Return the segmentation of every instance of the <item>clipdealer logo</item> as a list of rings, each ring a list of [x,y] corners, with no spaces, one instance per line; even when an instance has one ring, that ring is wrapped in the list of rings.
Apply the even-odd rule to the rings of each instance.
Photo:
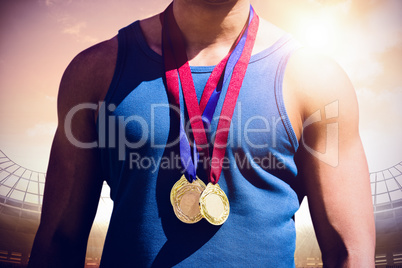
[[[164,112],[171,113],[180,113],[177,107],[167,104],[151,104],[150,109],[149,118],[145,119],[144,117],[137,115],[126,116],[113,114],[107,116],[107,112],[112,113],[116,110],[116,106],[113,104],[106,105],[103,101],[98,104],[90,103],[84,103],[74,106],[67,114],[64,123],[65,134],[70,143],[77,147],[85,149],[96,148],[118,148],[119,160],[123,161],[127,157],[126,153],[128,149],[138,149],[146,145],[154,149],[163,148],[170,148],[176,145],[181,141],[179,136],[168,143],[164,140],[158,140],[159,132],[158,122],[162,119],[157,116]],[[227,144],[215,144],[216,146],[243,147],[242,142],[248,147],[254,149],[277,148],[277,129],[283,118],[274,116],[268,118],[258,115],[245,118],[242,113],[242,106],[240,102],[237,105],[237,112],[234,120],[237,120],[236,124],[231,124]],[[84,142],[79,140],[74,136],[72,128],[72,122],[75,116],[79,111],[87,109],[97,111],[99,107],[97,130],[98,130],[98,139],[90,142]],[[127,137],[127,129],[129,124],[135,124],[137,129],[135,141]],[[192,133],[191,122],[189,119],[184,126],[185,133]],[[210,143],[214,142],[216,133],[213,133],[210,126],[205,132],[212,137]],[[260,135],[266,135],[271,138],[266,140],[256,139]],[[216,116],[211,121],[226,120],[224,117]]]
[[[110,115],[106,117],[106,109],[110,112],[114,112],[117,107],[113,104],[106,105],[103,101],[98,104],[90,103],[84,103],[74,106],[67,114],[64,123],[65,134],[70,143],[80,148],[87,149],[99,147],[100,148],[117,148],[119,160],[123,161],[127,159],[127,149],[138,149],[148,143],[153,148],[168,148],[177,145],[181,137],[178,137],[169,143],[158,144],[155,140],[157,130],[156,109],[170,109],[179,114],[180,112],[177,108],[168,104],[151,104],[151,114],[149,121],[138,115],[123,116]],[[277,148],[277,130],[278,124],[281,124],[282,117],[273,117],[269,120],[262,116],[256,115],[249,118],[242,124],[242,114],[241,103],[238,103],[237,113],[237,127],[233,130],[233,124],[230,125],[230,129],[228,140],[228,147],[234,146],[241,147],[244,141],[249,148],[257,149],[261,149],[269,147]],[[331,122],[326,124],[325,135],[326,135],[324,152],[317,151],[306,143],[304,135],[302,135],[300,143],[310,154],[332,167],[336,167],[339,163],[339,127],[338,122]],[[77,112],[86,109],[97,111],[99,107],[98,120],[98,126],[99,139],[89,142],[83,142],[79,140],[73,135],[72,127],[72,121]],[[318,123],[339,117],[339,101],[334,101],[324,107],[324,117],[320,108],[304,121],[303,129]],[[129,123],[134,123],[138,125],[140,136],[136,141],[130,141],[127,137],[126,128]],[[257,144],[250,136],[270,133],[271,139]],[[191,134],[191,123],[189,120],[185,126],[185,131]],[[258,121],[261,127],[255,129],[252,125]],[[211,133],[213,142],[215,133]],[[206,132],[210,133],[212,129],[207,129]],[[217,115],[213,120],[220,119]],[[110,126],[106,130],[106,125]]]
[[[339,162],[339,126],[338,122],[334,122],[330,123],[326,123],[325,138],[325,152],[320,152],[314,149],[308,145],[305,141],[305,137],[302,135],[301,143],[308,152],[321,161],[333,167],[338,166]],[[314,124],[332,119],[339,118],[339,102],[338,100],[329,104],[324,107],[324,112],[325,116],[323,119],[322,115],[321,110],[318,110],[308,117],[303,124],[303,129],[304,129]]]
[[[248,152],[243,155],[236,153],[233,156],[233,162],[226,156],[221,159],[209,159],[209,161],[199,160],[198,166],[202,166],[205,171],[209,167],[216,167],[220,166],[224,170],[233,168],[234,169],[247,170],[251,168],[255,169],[260,168],[266,170],[274,170],[286,169],[285,160],[278,155],[276,155],[269,153],[262,157],[253,156]],[[129,169],[137,169],[150,170],[152,174],[162,170],[180,170],[182,167],[180,156],[172,152],[167,155],[157,157],[151,156],[143,156],[136,152],[131,152],[128,159]]]

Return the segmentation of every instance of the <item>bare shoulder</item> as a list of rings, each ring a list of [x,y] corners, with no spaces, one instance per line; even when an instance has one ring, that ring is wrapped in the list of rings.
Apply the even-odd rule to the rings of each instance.
[[[357,108],[357,104],[355,92],[351,82],[348,76],[338,63],[329,57],[315,52],[307,48],[301,48],[295,52],[289,60],[285,74],[285,78],[286,90],[298,100],[298,105],[302,110],[304,117],[308,116],[317,110],[323,108],[327,105],[335,101],[339,101],[339,105],[348,110]]]
[[[117,36],[97,44],[81,52],[70,62],[63,75],[60,86],[58,101],[59,108],[63,109],[63,106],[70,106],[78,103],[87,102],[97,103],[98,101],[102,100],[106,93],[113,77],[117,58],[118,45]]]
[[[255,54],[271,46],[277,41],[284,35],[286,34],[286,32],[270,22],[264,19],[260,18],[259,21],[259,25],[256,39],[253,50],[253,54]]]

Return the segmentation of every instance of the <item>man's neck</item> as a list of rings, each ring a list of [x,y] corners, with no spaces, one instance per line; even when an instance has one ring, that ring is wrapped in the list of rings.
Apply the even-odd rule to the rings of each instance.
[[[173,9],[175,18],[185,40],[187,48],[187,55],[191,65],[208,65],[217,64],[216,59],[222,59],[228,52],[244,26],[249,15],[250,4],[249,0],[227,1],[227,3],[209,3],[204,0],[175,0],[173,4]]]

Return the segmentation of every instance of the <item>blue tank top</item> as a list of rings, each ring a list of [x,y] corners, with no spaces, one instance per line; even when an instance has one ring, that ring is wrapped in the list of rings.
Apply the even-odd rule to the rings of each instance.
[[[147,45],[138,21],[120,30],[118,36],[118,57],[114,77],[99,113],[98,127],[103,173],[111,189],[111,195],[114,205],[101,261],[101,267],[158,267],[162,266],[195,267],[249,266],[268,267],[294,267],[295,229],[293,217],[300,204],[295,190],[297,169],[293,158],[299,144],[285,110],[282,94],[282,81],[287,60],[299,44],[286,34],[270,47],[251,57],[232,120],[223,170],[219,182],[230,202],[230,216],[222,226],[213,226],[204,219],[195,224],[184,224],[175,217],[170,201],[170,190],[181,175],[178,138],[179,132],[178,117],[168,109],[168,98],[164,83],[164,67],[162,58]],[[191,68],[198,99],[214,66],[197,66]],[[225,84],[208,134],[209,140],[213,139],[227,88]],[[197,176],[207,184],[207,178],[203,169],[198,167]]]

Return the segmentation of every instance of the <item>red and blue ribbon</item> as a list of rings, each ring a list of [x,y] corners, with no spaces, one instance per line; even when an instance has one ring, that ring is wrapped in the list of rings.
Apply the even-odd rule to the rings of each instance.
[[[184,40],[180,30],[174,18],[172,3],[161,15],[162,29],[162,48],[165,67],[165,73],[169,102],[180,110],[180,82],[192,130],[195,144],[192,157],[190,144],[184,129],[184,116],[180,115],[180,157],[186,178],[190,182],[196,179],[196,174],[199,152],[204,159],[209,162],[221,163],[225,153],[230,124],[244,76],[250,59],[258,28],[259,20],[251,5],[248,22],[235,42],[235,47],[214,67],[205,87],[199,105],[190,68],[188,62]],[[212,155],[212,160],[210,159],[209,146],[205,130],[209,128],[223,87],[227,84],[231,73],[232,74],[218,123]],[[223,166],[219,164],[206,167],[210,182],[217,183]]]

